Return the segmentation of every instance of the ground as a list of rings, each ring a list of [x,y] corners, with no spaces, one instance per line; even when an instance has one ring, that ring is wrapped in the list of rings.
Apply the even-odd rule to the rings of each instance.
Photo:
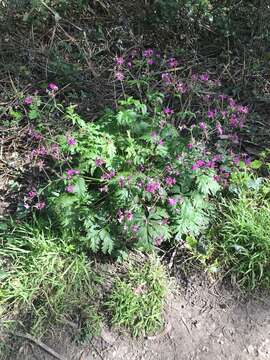
[[[176,279],[176,289],[167,301],[165,317],[166,317],[166,325],[163,331],[155,336],[135,341],[126,335],[120,335],[115,331],[103,328],[101,337],[95,339],[90,343],[82,347],[72,346],[67,333],[61,333],[54,330],[52,338],[45,341],[49,346],[62,355],[64,360],[90,360],[94,359],[113,360],[257,360],[270,360],[270,295],[256,292],[247,298],[238,290],[210,279],[206,274],[196,273],[188,277],[187,283],[181,279]],[[55,359],[36,346],[25,340],[19,351],[10,360],[51,360]]]

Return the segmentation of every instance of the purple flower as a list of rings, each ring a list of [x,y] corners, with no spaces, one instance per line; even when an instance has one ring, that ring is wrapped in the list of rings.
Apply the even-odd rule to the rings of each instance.
[[[150,193],[155,193],[158,189],[159,191],[160,186],[159,182],[151,181],[153,182],[149,182],[146,187],[146,191]]]
[[[221,113],[223,119],[225,119],[228,113],[227,111],[223,111],[219,112]]]
[[[152,56],[154,52],[153,53],[153,49],[149,49],[151,48],[147,49],[143,52],[143,56],[147,58]]]
[[[187,144],[188,149],[190,149],[190,151],[193,147],[193,145],[194,144],[191,143]]]
[[[115,73],[115,78],[120,81],[123,81],[125,77],[123,73],[124,72],[118,71]]]
[[[155,238],[154,242],[156,246],[160,246],[163,241],[164,241],[164,237],[162,235],[160,236]]]
[[[98,157],[95,161],[95,165],[98,167],[101,167],[104,163],[105,165],[105,161],[103,159],[99,158]]]
[[[58,89],[59,89],[57,85],[53,83],[49,83],[48,87],[50,91],[51,90],[54,91],[58,91]]]
[[[202,130],[206,130],[207,128],[207,126],[205,122],[201,122],[200,121],[199,126]]]
[[[70,184],[71,185],[69,185],[64,189],[69,193],[73,193],[74,191],[74,186]]]
[[[176,179],[169,176],[168,178],[167,176],[165,180],[166,184],[166,185],[170,186],[174,186],[172,185],[176,184]]]
[[[24,103],[26,105],[31,105],[33,101],[32,97],[29,96],[25,98]]]
[[[109,180],[114,177],[116,173],[115,174],[115,170],[113,170],[108,173],[103,174],[101,177],[103,180]]]
[[[217,97],[222,101],[224,101],[227,97],[227,95],[222,94]]]
[[[69,138],[68,137],[67,142],[69,146],[73,146],[76,145],[76,140],[73,138]]]
[[[118,181],[119,186],[120,188],[124,188],[125,186],[125,178],[122,176],[121,176]]]
[[[205,166],[206,165],[205,161],[201,160],[197,160],[193,166],[192,165],[192,170],[197,170],[197,169]]]
[[[188,88],[187,90],[187,86],[180,82],[178,82],[175,87],[177,91],[183,94],[187,92]]]
[[[121,223],[124,221],[125,216],[123,211],[122,210],[118,210],[117,215],[118,222]]]
[[[164,114],[168,116],[172,115],[173,113],[174,115],[174,110],[168,107],[167,107],[163,109]]]
[[[168,85],[169,84],[173,83],[172,82],[172,78],[170,74],[168,73],[162,73],[161,77],[163,82]]]
[[[234,99],[230,98],[229,99],[228,101],[231,108],[234,109],[236,105],[236,101]]]
[[[31,190],[28,194],[28,197],[31,201],[37,194],[37,192],[35,190]]]
[[[44,204],[46,203],[42,201],[37,203],[33,206],[37,209],[40,210],[42,210],[46,205]]]
[[[216,115],[217,111],[216,113],[216,110],[209,110],[207,113],[207,117],[210,119],[214,119]]]
[[[70,179],[75,175],[81,174],[80,173],[80,171],[78,170],[72,169],[68,169],[66,172],[68,180],[69,179]]]
[[[178,66],[178,61],[174,58],[173,57],[168,59],[168,64],[170,68],[174,68]]]
[[[248,114],[249,110],[250,109],[246,106],[243,106],[241,105],[237,107],[237,111],[240,113],[244,114]]]
[[[172,198],[168,198],[168,204],[171,206],[175,206],[177,203],[177,199]]]
[[[164,146],[164,141],[165,140],[161,139],[158,141],[158,145],[162,146],[163,144]]]
[[[118,57],[117,55],[115,59],[116,64],[121,66],[122,65],[123,65],[125,61],[123,57],[121,56]]]
[[[251,163],[251,158],[246,158],[245,160],[244,158],[244,162],[247,166],[248,165]]]
[[[132,211],[129,210],[125,212],[125,216],[128,221],[131,221],[133,219],[133,215]]]
[[[232,127],[235,128],[238,126],[238,120],[236,115],[234,114],[233,114],[230,119],[229,122]]]
[[[198,79],[198,74],[192,74],[191,78],[193,81],[197,81]]]
[[[135,224],[131,226],[131,231],[134,233],[138,232],[139,228],[140,227],[136,224]]]
[[[199,76],[199,77],[201,81],[206,81],[206,83],[209,79],[209,75],[206,73],[202,74]]]
[[[219,135],[222,135],[223,134],[223,130],[221,125],[220,122],[217,122],[216,125],[216,130]]]
[[[150,65],[154,65],[154,63],[155,63],[153,59],[149,58],[147,61],[148,64]]]

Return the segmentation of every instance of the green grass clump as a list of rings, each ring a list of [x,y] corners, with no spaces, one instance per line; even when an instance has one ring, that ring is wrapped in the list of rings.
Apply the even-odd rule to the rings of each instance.
[[[125,278],[117,280],[107,303],[108,308],[112,316],[112,324],[118,327],[123,327],[129,330],[132,335],[136,337],[142,335],[151,334],[158,330],[163,326],[164,322],[162,313],[167,289],[166,274],[162,265],[157,260],[151,259],[142,265],[131,265]]]
[[[225,265],[235,277],[239,284],[252,289],[256,287],[263,286],[270,287],[270,204],[269,200],[256,192],[242,192],[238,198],[226,202],[223,208],[223,219],[218,229],[219,231],[218,235],[219,241],[218,243],[219,263]]]
[[[91,269],[91,265],[85,255],[76,253],[73,247],[63,240],[54,235],[49,228],[41,228],[36,224],[32,225],[22,224],[18,225],[13,223],[14,229],[10,232],[6,231],[3,237],[3,245],[0,251],[1,272],[0,297],[0,307],[5,319],[16,318],[22,322],[31,333],[41,335],[53,324],[66,318],[72,320],[74,316],[80,317],[81,330],[90,334],[91,330],[96,333],[100,319],[95,308],[95,286],[99,279]]]

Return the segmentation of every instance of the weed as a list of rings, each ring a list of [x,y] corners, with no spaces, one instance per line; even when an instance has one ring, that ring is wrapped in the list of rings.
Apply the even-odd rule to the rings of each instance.
[[[155,259],[150,259],[144,264],[139,266],[134,264],[131,265],[127,274],[124,278],[118,279],[115,284],[107,303],[107,306],[112,317],[112,324],[121,327],[128,329],[134,337],[142,335],[150,334],[156,331],[162,327],[164,323],[163,316],[163,309],[167,287],[166,273],[162,265]]]
[[[87,327],[89,333],[89,325],[87,321],[91,322],[93,333],[98,330],[99,317],[94,306],[95,290],[95,285],[99,280],[92,270],[90,264],[85,255],[74,252],[74,248],[62,239],[57,238],[52,232],[50,228],[42,228],[37,224],[13,224],[14,228],[9,234],[10,229],[4,233],[4,243],[0,252],[2,267],[1,273],[0,304],[6,318],[15,314],[21,319],[27,320],[32,333],[41,334],[53,323],[59,321],[65,317],[73,317],[75,312],[83,315],[83,327]]]
[[[270,260],[270,204],[269,199],[270,187],[268,181],[261,179],[252,177],[245,172],[244,175],[239,172],[232,178],[242,182],[238,184],[238,196],[231,199],[223,200],[218,226],[212,234],[212,247],[214,246],[218,262],[233,274],[240,285],[253,289],[260,286],[270,287]],[[235,183],[232,190],[236,191]]]

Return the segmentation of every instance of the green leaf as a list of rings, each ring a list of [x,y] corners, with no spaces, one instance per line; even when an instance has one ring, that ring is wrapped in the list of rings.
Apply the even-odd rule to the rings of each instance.
[[[263,162],[259,160],[255,160],[251,162],[250,167],[253,169],[259,169],[263,164]]]

